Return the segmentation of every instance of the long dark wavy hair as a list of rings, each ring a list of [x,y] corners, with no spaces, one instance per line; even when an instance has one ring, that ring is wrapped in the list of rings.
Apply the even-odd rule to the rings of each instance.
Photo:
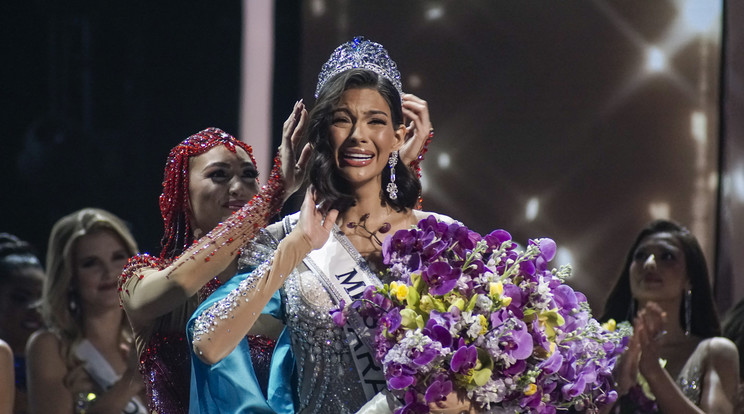
[[[640,232],[636,238],[628,253],[621,273],[607,299],[601,321],[612,319],[619,321],[631,320],[638,309],[637,301],[632,297],[630,286],[630,276],[629,271],[638,245],[649,236],[659,233],[669,233],[679,241],[685,256],[687,276],[691,287],[691,314],[690,333],[699,337],[707,338],[721,335],[721,326],[712,294],[706,260],[702,250],[695,236],[686,228],[671,220],[655,220]],[[683,299],[679,312],[679,325],[685,327],[685,312]]]
[[[320,92],[314,107],[309,114],[309,124],[307,134],[308,141],[313,145],[315,150],[309,166],[309,180],[316,190],[325,210],[333,208],[343,212],[355,203],[348,181],[339,174],[329,137],[333,113],[346,89],[367,88],[378,91],[390,107],[393,129],[404,123],[400,95],[390,81],[374,72],[366,69],[351,69],[337,75],[328,81]],[[382,173],[382,183],[380,197],[383,202],[397,211],[415,207],[421,188],[420,182],[408,167],[399,161],[395,168],[398,197],[394,200],[390,199],[385,189],[390,180],[390,168],[386,166]]]

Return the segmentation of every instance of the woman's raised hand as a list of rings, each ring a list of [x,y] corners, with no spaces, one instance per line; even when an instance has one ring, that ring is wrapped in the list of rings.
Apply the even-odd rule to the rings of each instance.
[[[642,375],[647,377],[662,368],[659,362],[659,356],[658,341],[666,332],[664,328],[667,316],[657,303],[649,302],[638,314],[634,322],[634,339],[637,339],[640,350],[639,369]]]
[[[282,166],[282,173],[284,177],[286,188],[286,198],[299,189],[303,181],[305,173],[305,167],[309,159],[312,150],[310,144],[305,144],[298,158],[297,155],[300,143],[304,134],[307,124],[308,113],[302,100],[295,103],[292,113],[283,124],[282,141],[279,149]]]
[[[335,209],[331,209],[324,215],[322,209],[316,206],[316,197],[313,187],[309,186],[306,192],[300,211],[300,216],[298,226],[307,238],[314,249],[318,249],[324,245],[328,238],[337,218],[339,212]]]
[[[410,121],[406,128],[406,140],[400,151],[400,157],[404,164],[408,165],[416,159],[423,148],[429,136],[432,126],[429,113],[428,105],[426,101],[412,94],[404,94],[402,97],[402,109],[405,120]]]
[[[639,371],[639,361],[641,349],[637,334],[630,338],[627,349],[618,360],[613,373],[615,381],[615,389],[619,396],[625,395],[637,382],[637,375]]]

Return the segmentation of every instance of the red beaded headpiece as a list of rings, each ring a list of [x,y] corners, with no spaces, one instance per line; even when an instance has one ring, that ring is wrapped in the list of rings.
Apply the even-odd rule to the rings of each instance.
[[[163,191],[159,199],[160,208],[164,223],[164,234],[161,242],[162,246],[161,259],[173,259],[192,244],[194,240],[189,219],[190,212],[189,197],[189,159],[193,157],[204,153],[218,145],[223,145],[231,151],[236,152],[236,145],[246,151],[254,165],[256,164],[251,147],[223,131],[212,127],[199,132],[185,139],[170,151],[164,172]]]

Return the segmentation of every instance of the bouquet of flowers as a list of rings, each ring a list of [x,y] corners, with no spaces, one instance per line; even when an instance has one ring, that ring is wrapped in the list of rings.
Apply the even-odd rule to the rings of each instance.
[[[511,412],[554,413],[558,410],[596,411],[599,406],[614,402],[617,397],[611,374],[617,358],[626,347],[630,331],[629,324],[612,330],[602,326],[592,318],[586,297],[564,283],[570,272],[570,266],[549,270],[547,264],[555,256],[556,244],[550,239],[531,240],[525,251],[518,251],[508,232],[497,229],[484,237],[460,224],[445,224],[430,216],[412,229],[398,231],[383,242],[383,257],[389,268],[383,288],[368,287],[361,299],[332,312],[335,323],[343,325],[350,311],[378,321],[374,344],[376,357],[382,366],[389,389],[406,403],[396,414],[429,412],[429,404],[443,401],[454,391],[466,396],[479,409]]]

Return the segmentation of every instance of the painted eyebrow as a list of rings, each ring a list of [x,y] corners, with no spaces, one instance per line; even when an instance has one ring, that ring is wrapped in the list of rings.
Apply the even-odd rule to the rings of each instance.
[[[363,115],[367,116],[374,115],[383,115],[387,117],[389,117],[388,113],[382,110],[376,110],[372,109],[374,110],[369,110],[364,112]],[[332,112],[334,113],[339,112],[343,112],[350,116],[352,115],[350,110],[349,109],[344,107],[339,107],[341,108],[337,108]]]
[[[665,250],[681,251],[683,249],[670,242],[656,242],[658,243],[640,245],[637,249],[637,251],[648,250],[652,248],[661,248]]]
[[[231,164],[224,162],[220,161],[216,161],[205,165],[204,170],[208,169],[212,167],[217,167],[228,168],[232,165]],[[250,167],[255,170],[256,169],[255,165],[252,162],[246,161],[241,164],[241,168]]]

